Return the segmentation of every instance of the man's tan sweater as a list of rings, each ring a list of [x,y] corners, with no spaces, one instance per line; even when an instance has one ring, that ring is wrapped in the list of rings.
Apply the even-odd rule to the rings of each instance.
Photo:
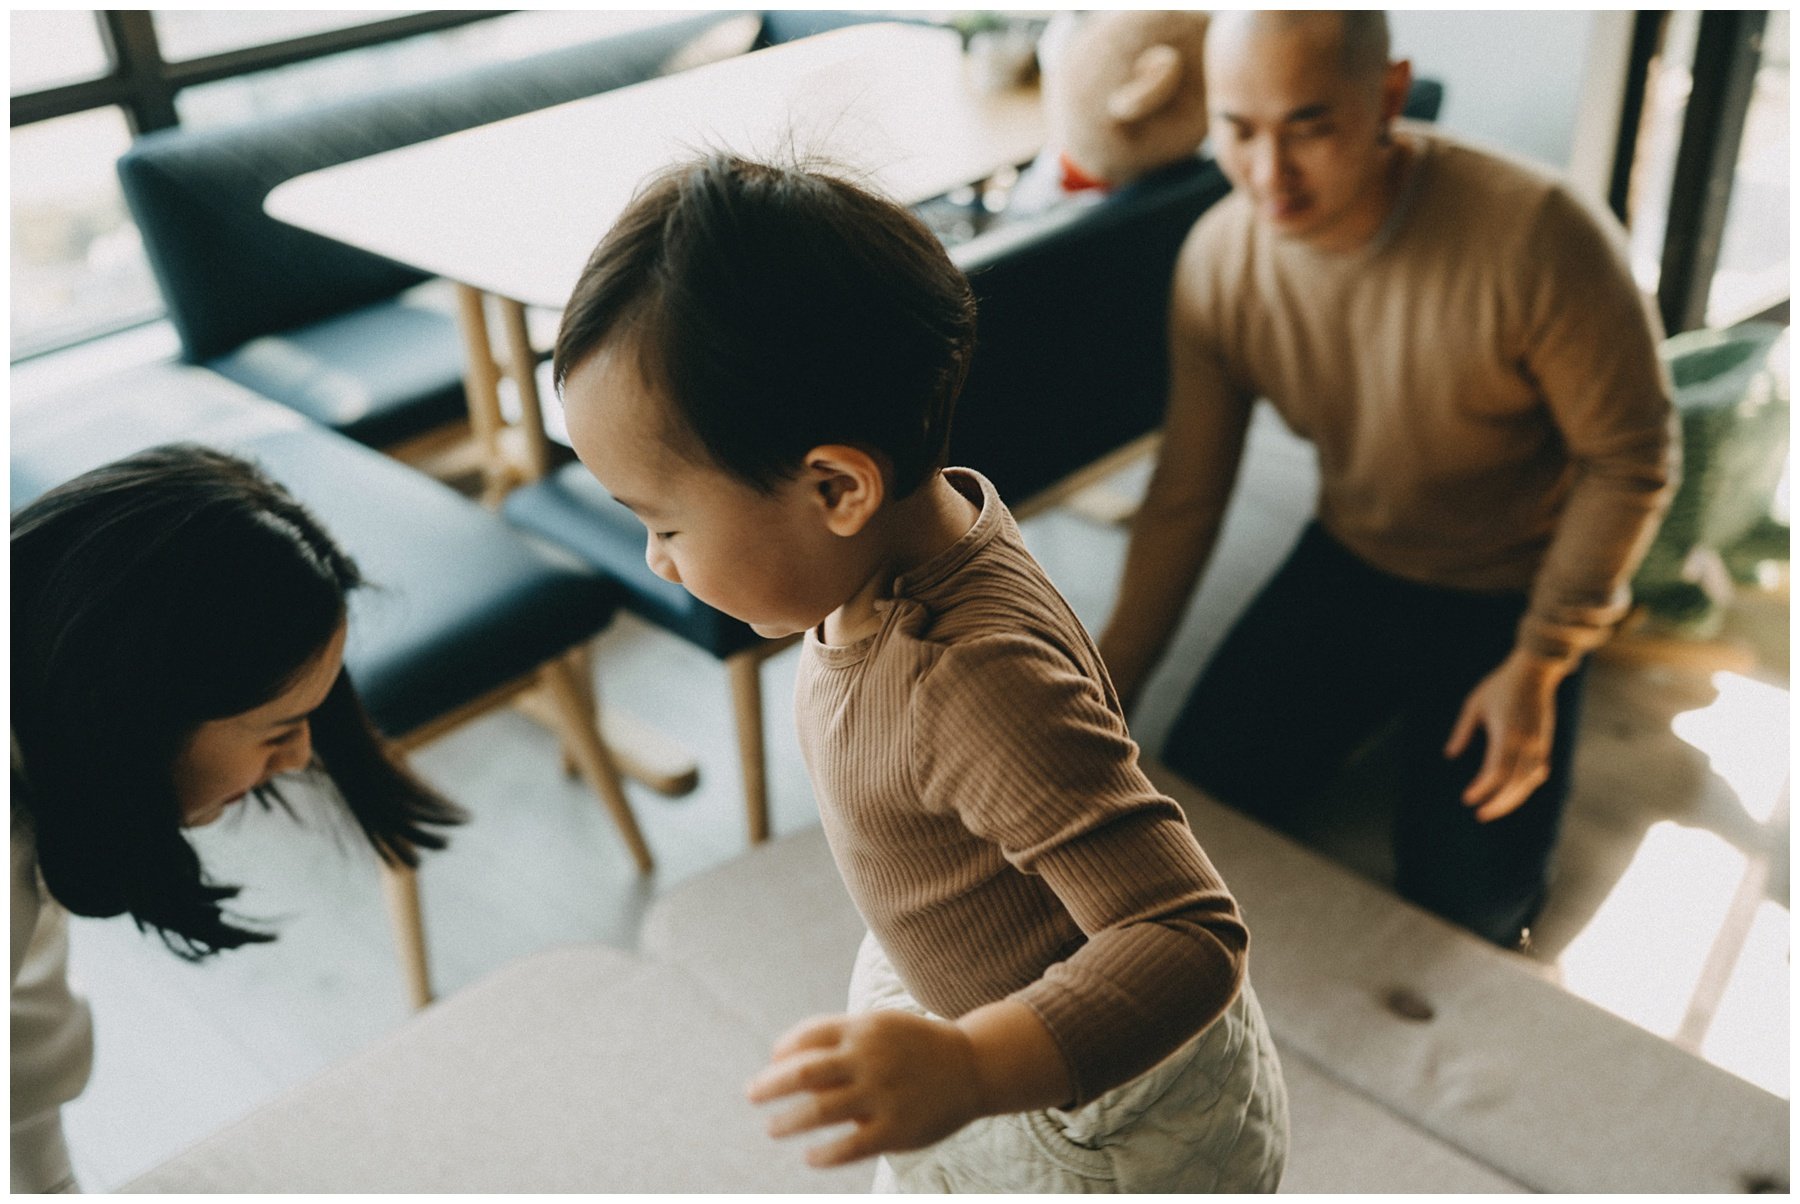
[[[1266,396],[1290,428],[1317,446],[1320,476],[1317,514],[1325,529],[1366,563],[1398,577],[1465,591],[1530,593],[1520,646],[1566,660],[1599,644],[1625,607],[1625,584],[1669,498],[1675,456],[1669,387],[1656,353],[1659,325],[1633,281],[1617,222],[1591,211],[1555,179],[1511,160],[1408,126],[1418,153],[1390,221],[1368,246],[1350,253],[1323,252],[1268,231],[1243,195],[1229,196],[1200,220],[1182,252],[1170,318],[1174,377],[1167,449],[1141,516],[1138,543],[1165,549],[1126,570],[1139,607],[1160,617],[1115,615],[1114,627],[1157,626],[1171,611],[1160,595],[1200,565],[1147,530],[1163,522],[1210,544],[1231,492],[1250,404]],[[1145,645],[1167,634],[1134,629],[1116,631],[1122,665],[1154,659]]]
[[[1006,997],[1029,1006],[1049,1029],[1067,1061],[1079,1105],[1149,1069],[1222,1014],[1244,975],[1248,935],[1233,900],[1175,805],[1144,777],[1116,697],[1090,637],[1027,550],[1008,511],[984,477],[950,468],[947,479],[981,509],[977,522],[957,544],[894,582],[879,633],[850,646],[829,646],[809,632],[796,684],[797,725],[830,845],[850,894],[906,986],[926,1008],[949,1019]]]

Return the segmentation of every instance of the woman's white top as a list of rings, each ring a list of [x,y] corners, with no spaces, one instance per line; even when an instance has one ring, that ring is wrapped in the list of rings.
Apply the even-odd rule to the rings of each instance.
[[[89,1077],[93,1053],[92,1021],[87,1003],[73,992],[68,981],[68,913],[48,892],[38,867],[35,844],[28,826],[21,823],[17,795],[20,777],[14,772],[15,808],[11,830],[11,1113],[14,1125],[59,1107],[80,1094]],[[14,768],[19,767],[14,744]]]

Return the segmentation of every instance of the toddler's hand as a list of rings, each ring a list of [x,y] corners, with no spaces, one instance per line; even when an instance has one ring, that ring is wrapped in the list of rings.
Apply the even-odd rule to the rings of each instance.
[[[807,1163],[816,1167],[836,1166],[886,1152],[918,1149],[942,1139],[984,1113],[972,1038],[954,1024],[895,1010],[878,1010],[865,1013],[814,1018],[794,1027],[774,1045],[771,1064],[751,1082],[746,1092],[754,1104],[798,1094],[804,1098],[771,1119],[770,1136],[784,1137],[844,1122],[854,1122],[855,1130],[840,1139],[807,1150]]]

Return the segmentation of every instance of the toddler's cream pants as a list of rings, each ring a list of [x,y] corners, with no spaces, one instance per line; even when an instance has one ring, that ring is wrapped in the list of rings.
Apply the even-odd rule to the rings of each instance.
[[[1221,1017],[1157,1066],[1072,1112],[1053,1109],[981,1118],[925,1150],[886,1155],[879,1160],[874,1187],[876,1192],[1274,1192],[1280,1180],[1288,1145],[1287,1101],[1278,1058],[1249,981]],[[896,1008],[931,1015],[906,990],[873,935],[864,936],[850,984],[850,1011]]]

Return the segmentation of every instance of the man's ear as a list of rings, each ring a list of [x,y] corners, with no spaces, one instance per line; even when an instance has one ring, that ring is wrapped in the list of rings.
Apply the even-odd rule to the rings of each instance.
[[[1175,98],[1183,81],[1184,63],[1176,47],[1160,43],[1145,48],[1133,62],[1130,78],[1110,94],[1107,101],[1107,114],[1112,120],[1121,124],[1133,124],[1149,118],[1169,105]]]
[[[850,537],[863,530],[879,510],[885,500],[885,478],[881,462],[868,451],[849,445],[834,444],[815,447],[804,458],[803,478],[829,529],[836,535]]]
[[[1410,60],[1402,59],[1388,63],[1382,82],[1381,115],[1384,128],[1391,126],[1401,115],[1409,95],[1412,82],[1412,71]]]

